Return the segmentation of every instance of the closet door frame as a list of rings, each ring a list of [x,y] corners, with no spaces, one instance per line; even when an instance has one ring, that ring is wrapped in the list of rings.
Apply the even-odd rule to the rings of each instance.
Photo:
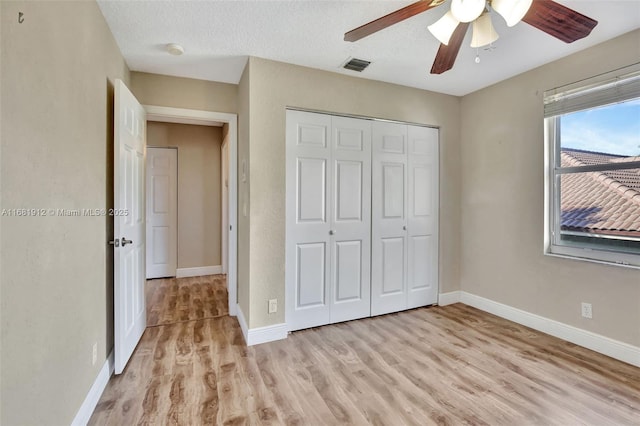
[[[439,129],[435,127],[361,117],[287,108],[286,113],[286,210],[285,321],[291,331],[408,309],[437,303],[439,280],[438,268],[439,246],[438,234],[439,220]],[[376,162],[402,163],[402,183],[404,187],[401,217],[392,225],[401,228],[402,260],[401,297],[392,307],[376,307],[375,292],[380,290],[380,263],[374,257],[376,238],[385,238],[377,227],[375,221],[377,191],[383,183],[381,176],[376,176]],[[334,123],[347,123],[351,119],[362,122],[365,128],[369,125],[369,167],[362,166],[362,181],[369,179],[369,192],[363,203],[362,218],[368,213],[369,218],[368,241],[345,234],[349,224],[337,221],[336,199],[338,190],[336,178],[340,161],[357,162],[361,157],[333,157],[337,136]],[[362,265],[361,278],[368,288],[363,287],[359,297],[368,298],[368,306],[363,310],[362,303],[352,312],[346,309],[332,315],[332,307],[340,305],[337,285],[336,254],[342,241],[353,248],[353,243],[359,242],[363,260],[368,260],[368,267]],[[315,191],[322,194],[323,216],[307,222],[300,216],[298,170],[301,156],[317,169],[323,161],[323,188]],[[322,291],[316,290],[313,297],[301,300],[314,303],[301,303],[300,277],[296,277],[303,250],[316,254],[324,258],[321,276],[317,277],[322,283]],[[399,155],[380,158],[375,151],[375,128],[384,126],[404,128],[403,159]],[[298,152],[290,146],[300,135],[299,118],[309,121],[316,131],[323,128],[323,142],[317,143],[314,149]],[[410,181],[417,177],[430,176],[431,192],[421,201],[428,211],[427,228],[415,225],[425,222],[424,214],[417,215],[409,193],[415,185]],[[411,145],[412,128],[419,133],[430,132],[429,150],[419,149],[414,159],[409,153],[417,147]],[[420,239],[428,238],[428,244],[424,244],[417,250],[433,260],[427,269],[410,257],[418,253],[409,245],[412,237]],[[415,301],[410,300],[412,294],[418,296]],[[355,275],[352,270],[347,275]]]

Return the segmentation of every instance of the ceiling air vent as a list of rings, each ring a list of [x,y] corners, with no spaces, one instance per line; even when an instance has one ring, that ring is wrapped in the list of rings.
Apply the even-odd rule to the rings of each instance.
[[[355,58],[351,58],[349,61],[344,64],[343,68],[354,71],[361,72],[369,66],[371,62],[369,61],[364,60]]]

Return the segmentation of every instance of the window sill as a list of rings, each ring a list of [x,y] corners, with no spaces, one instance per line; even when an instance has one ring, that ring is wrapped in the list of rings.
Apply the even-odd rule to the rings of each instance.
[[[606,252],[599,250],[578,248],[562,246],[557,246],[553,245],[545,249],[544,254],[548,256],[600,264],[604,265],[621,267],[626,268],[640,270],[640,256],[625,254]],[[593,257],[584,257],[587,252]]]

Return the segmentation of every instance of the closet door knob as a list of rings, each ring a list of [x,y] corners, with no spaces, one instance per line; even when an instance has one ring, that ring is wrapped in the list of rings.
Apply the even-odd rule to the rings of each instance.
[[[329,233],[329,235],[334,235],[335,231],[334,230],[330,230]]]
[[[403,230],[407,231],[406,230],[407,228],[406,229],[406,224],[404,227],[403,225]]]

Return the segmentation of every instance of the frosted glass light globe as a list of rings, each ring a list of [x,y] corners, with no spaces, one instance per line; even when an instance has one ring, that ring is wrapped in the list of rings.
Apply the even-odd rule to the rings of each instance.
[[[533,0],[493,0],[491,3],[491,7],[503,17],[509,27],[511,27],[518,23],[526,14],[531,6]]]
[[[479,17],[484,10],[486,5],[486,0],[452,0],[451,7],[451,12],[454,18],[461,22],[470,22],[474,20]]]
[[[448,45],[448,44],[453,33],[457,27],[459,23],[452,15],[449,10],[445,15],[432,25],[428,26],[428,30],[443,44]]]

